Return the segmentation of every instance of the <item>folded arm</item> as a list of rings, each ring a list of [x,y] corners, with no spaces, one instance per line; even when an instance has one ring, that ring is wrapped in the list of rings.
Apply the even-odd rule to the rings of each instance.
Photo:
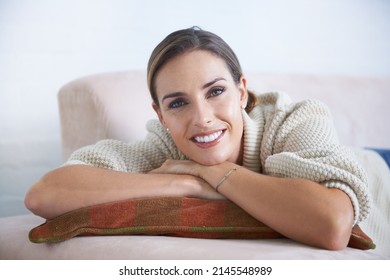
[[[303,179],[273,177],[257,173],[242,167],[231,173],[223,182],[217,190],[222,194],[242,208],[251,215],[287,237],[309,245],[336,250],[347,246],[351,233],[354,216],[353,207],[348,196],[341,190],[328,188],[309,180]],[[214,187],[233,169],[240,166],[227,162],[213,166],[203,166],[191,161],[168,161],[161,167],[153,172],[188,174],[200,177]]]
[[[222,199],[223,197],[217,193],[202,179],[189,175],[167,174],[145,174],[129,173],[94,167],[86,165],[72,165],[59,168],[51,171],[45,175],[35,184],[30,189],[26,195],[25,200],[26,207],[35,214],[45,218],[50,219],[65,213],[69,211],[88,206],[125,199],[164,196],[195,197],[211,199]]]

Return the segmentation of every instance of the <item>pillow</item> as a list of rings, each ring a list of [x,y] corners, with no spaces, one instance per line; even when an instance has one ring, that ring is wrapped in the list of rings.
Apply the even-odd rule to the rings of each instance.
[[[69,212],[50,220],[39,226],[32,229],[29,234],[30,241],[36,243],[49,243],[67,240],[76,236],[95,235],[162,235],[180,237],[207,238],[267,239],[272,238],[282,238],[283,236],[269,227],[255,219],[229,200],[212,200],[178,197],[158,197],[160,198],[133,199],[118,201],[86,207]],[[355,226],[348,246],[365,250],[375,248],[375,244],[359,227]]]

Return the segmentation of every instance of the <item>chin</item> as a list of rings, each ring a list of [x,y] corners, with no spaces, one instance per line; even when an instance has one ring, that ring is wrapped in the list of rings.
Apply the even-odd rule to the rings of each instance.
[[[192,157],[191,159],[196,162],[202,165],[209,166],[211,166],[223,163],[224,162],[228,161],[228,159],[224,157],[216,157],[208,156],[210,157],[205,156],[207,157],[200,157],[202,158],[196,157]]]

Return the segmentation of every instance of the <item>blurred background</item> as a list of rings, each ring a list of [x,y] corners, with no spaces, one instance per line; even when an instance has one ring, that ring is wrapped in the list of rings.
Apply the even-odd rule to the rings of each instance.
[[[57,96],[58,89],[69,81],[82,76],[96,73],[137,69],[146,69],[147,60],[154,47],[170,32],[195,25],[218,34],[228,42],[235,51],[241,62],[244,72],[321,74],[327,75],[390,76],[390,0],[384,0],[232,0],[199,0],[195,1],[173,0],[164,1],[138,0],[0,0],[0,217],[28,213],[23,204],[24,196],[29,187],[46,172],[62,164]]]

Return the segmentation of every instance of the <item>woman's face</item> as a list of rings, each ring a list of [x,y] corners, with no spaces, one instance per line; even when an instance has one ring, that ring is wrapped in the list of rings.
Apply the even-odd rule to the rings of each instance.
[[[213,165],[227,161],[238,163],[241,161],[241,145],[243,134],[243,122],[241,110],[246,106],[247,101],[246,80],[242,77],[239,86],[234,81],[224,60],[209,52],[196,50],[175,57],[162,67],[155,78],[155,87],[159,105],[159,109],[154,103],[153,106],[158,115],[161,122],[170,132],[175,143],[179,149],[191,159],[203,165]]]

